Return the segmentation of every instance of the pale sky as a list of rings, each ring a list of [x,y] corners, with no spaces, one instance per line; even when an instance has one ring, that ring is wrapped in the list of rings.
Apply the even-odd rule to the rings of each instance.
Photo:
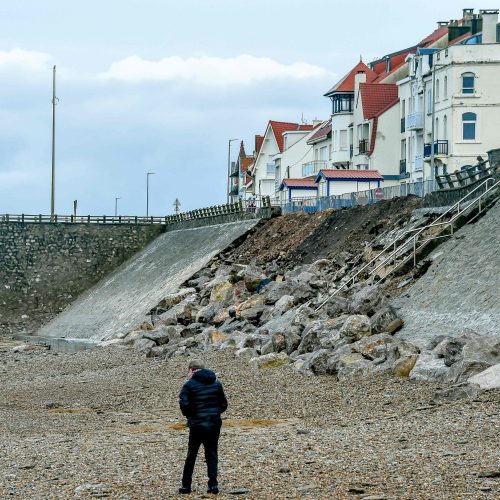
[[[0,0],[0,213],[50,213],[52,65],[58,65],[56,164],[56,212],[71,213],[73,200],[78,198],[79,214],[113,214],[115,197],[119,197],[120,214],[145,214],[146,172],[153,171],[150,187],[150,214],[164,215],[172,212],[174,198],[179,197],[183,210],[226,202],[227,139],[242,139],[251,153],[254,134],[264,132],[268,120],[299,121],[303,112],[306,120],[329,117],[330,103],[322,95],[363,56],[364,62],[415,44],[434,30],[438,21],[461,18],[462,7],[495,8],[500,6],[471,0],[462,5],[455,0],[181,0],[14,0]],[[238,146],[233,142],[234,159]]]

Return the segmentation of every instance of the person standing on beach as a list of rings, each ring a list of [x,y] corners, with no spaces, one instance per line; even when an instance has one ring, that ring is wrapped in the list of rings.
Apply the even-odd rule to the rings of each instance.
[[[187,425],[190,431],[189,436],[188,451],[183,472],[182,485],[179,489],[179,494],[187,494],[191,493],[192,475],[199,448],[203,443],[208,475],[208,493],[219,494],[217,477],[218,455],[218,442],[222,423],[221,415],[227,408],[228,404],[224,392],[222,384],[218,381],[214,372],[205,368],[204,362],[199,359],[192,359],[188,365],[188,380],[183,386],[179,395],[179,401],[181,412],[187,419]]]

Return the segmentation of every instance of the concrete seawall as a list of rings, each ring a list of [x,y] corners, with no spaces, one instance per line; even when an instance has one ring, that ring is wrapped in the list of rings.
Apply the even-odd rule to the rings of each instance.
[[[258,222],[256,219],[219,225],[172,231],[163,234],[136,255],[79,297],[76,301],[53,320],[39,330],[38,335],[50,337],[58,337],[100,340],[110,339],[124,331],[128,331],[142,322],[149,310],[161,301],[165,294],[175,291],[180,284],[205,265],[214,256],[253,227]]]

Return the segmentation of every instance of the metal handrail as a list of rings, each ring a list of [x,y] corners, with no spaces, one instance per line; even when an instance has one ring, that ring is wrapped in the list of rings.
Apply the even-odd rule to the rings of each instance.
[[[418,232],[393,251],[386,259],[370,272],[370,275],[374,275],[380,268],[387,264],[392,260],[396,261],[397,254],[402,252],[408,244],[413,243],[413,255],[414,265],[416,265],[416,253],[429,241],[444,237],[446,236],[432,237],[428,238],[421,243],[417,249],[417,237],[430,228],[445,225],[449,225],[451,228],[451,232],[449,236],[453,235],[453,224],[456,219],[467,210],[469,209],[478,202],[479,204],[479,211],[474,218],[478,216],[482,212],[481,205],[481,199],[496,187],[500,185],[500,181],[498,181],[472,201],[468,206],[461,210],[460,207],[450,220],[436,224],[437,219],[432,223],[424,227]],[[401,266],[403,262],[399,262],[383,279],[385,278]]]
[[[447,223],[456,218],[455,217],[446,222],[437,224],[435,223],[458,207],[457,218],[464,210],[460,211],[460,204],[473,193],[484,186],[487,187],[486,191],[473,200],[466,208],[470,208],[472,204],[479,200],[487,193],[496,187],[500,182],[500,180],[487,189],[488,182],[494,182],[494,178],[489,178],[474,189],[449,208],[432,223],[422,228],[416,228],[408,229],[398,236],[388,244],[373,258],[354,274],[347,279],[342,285],[328,296],[316,309],[317,312],[320,309],[330,300],[350,283],[354,283],[357,277],[384,254],[390,247],[394,247],[393,252],[380,264],[368,274],[371,276],[379,269],[389,261],[395,259],[396,254],[402,250],[406,245],[425,230],[431,227]],[[397,248],[396,245],[404,236],[414,231],[419,231]],[[398,268],[396,266],[391,272]]]

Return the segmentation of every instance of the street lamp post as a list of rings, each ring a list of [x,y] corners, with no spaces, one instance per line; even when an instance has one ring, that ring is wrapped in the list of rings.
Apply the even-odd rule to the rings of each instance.
[[[156,174],[153,172],[147,172],[147,179],[146,202],[146,217],[150,216],[149,215],[149,176]]]
[[[120,198],[122,197],[115,197],[115,217],[117,217],[118,213],[118,200],[122,199]]]
[[[52,150],[51,173],[51,220],[53,220],[55,215],[55,107],[59,99],[56,96],[56,67],[54,64],[53,69],[53,86],[52,109]]]
[[[231,165],[230,161],[231,155],[230,157],[231,151],[231,143],[238,140],[239,139],[229,139],[228,142],[228,168],[227,187],[227,204],[229,204],[230,179],[231,173]]]

